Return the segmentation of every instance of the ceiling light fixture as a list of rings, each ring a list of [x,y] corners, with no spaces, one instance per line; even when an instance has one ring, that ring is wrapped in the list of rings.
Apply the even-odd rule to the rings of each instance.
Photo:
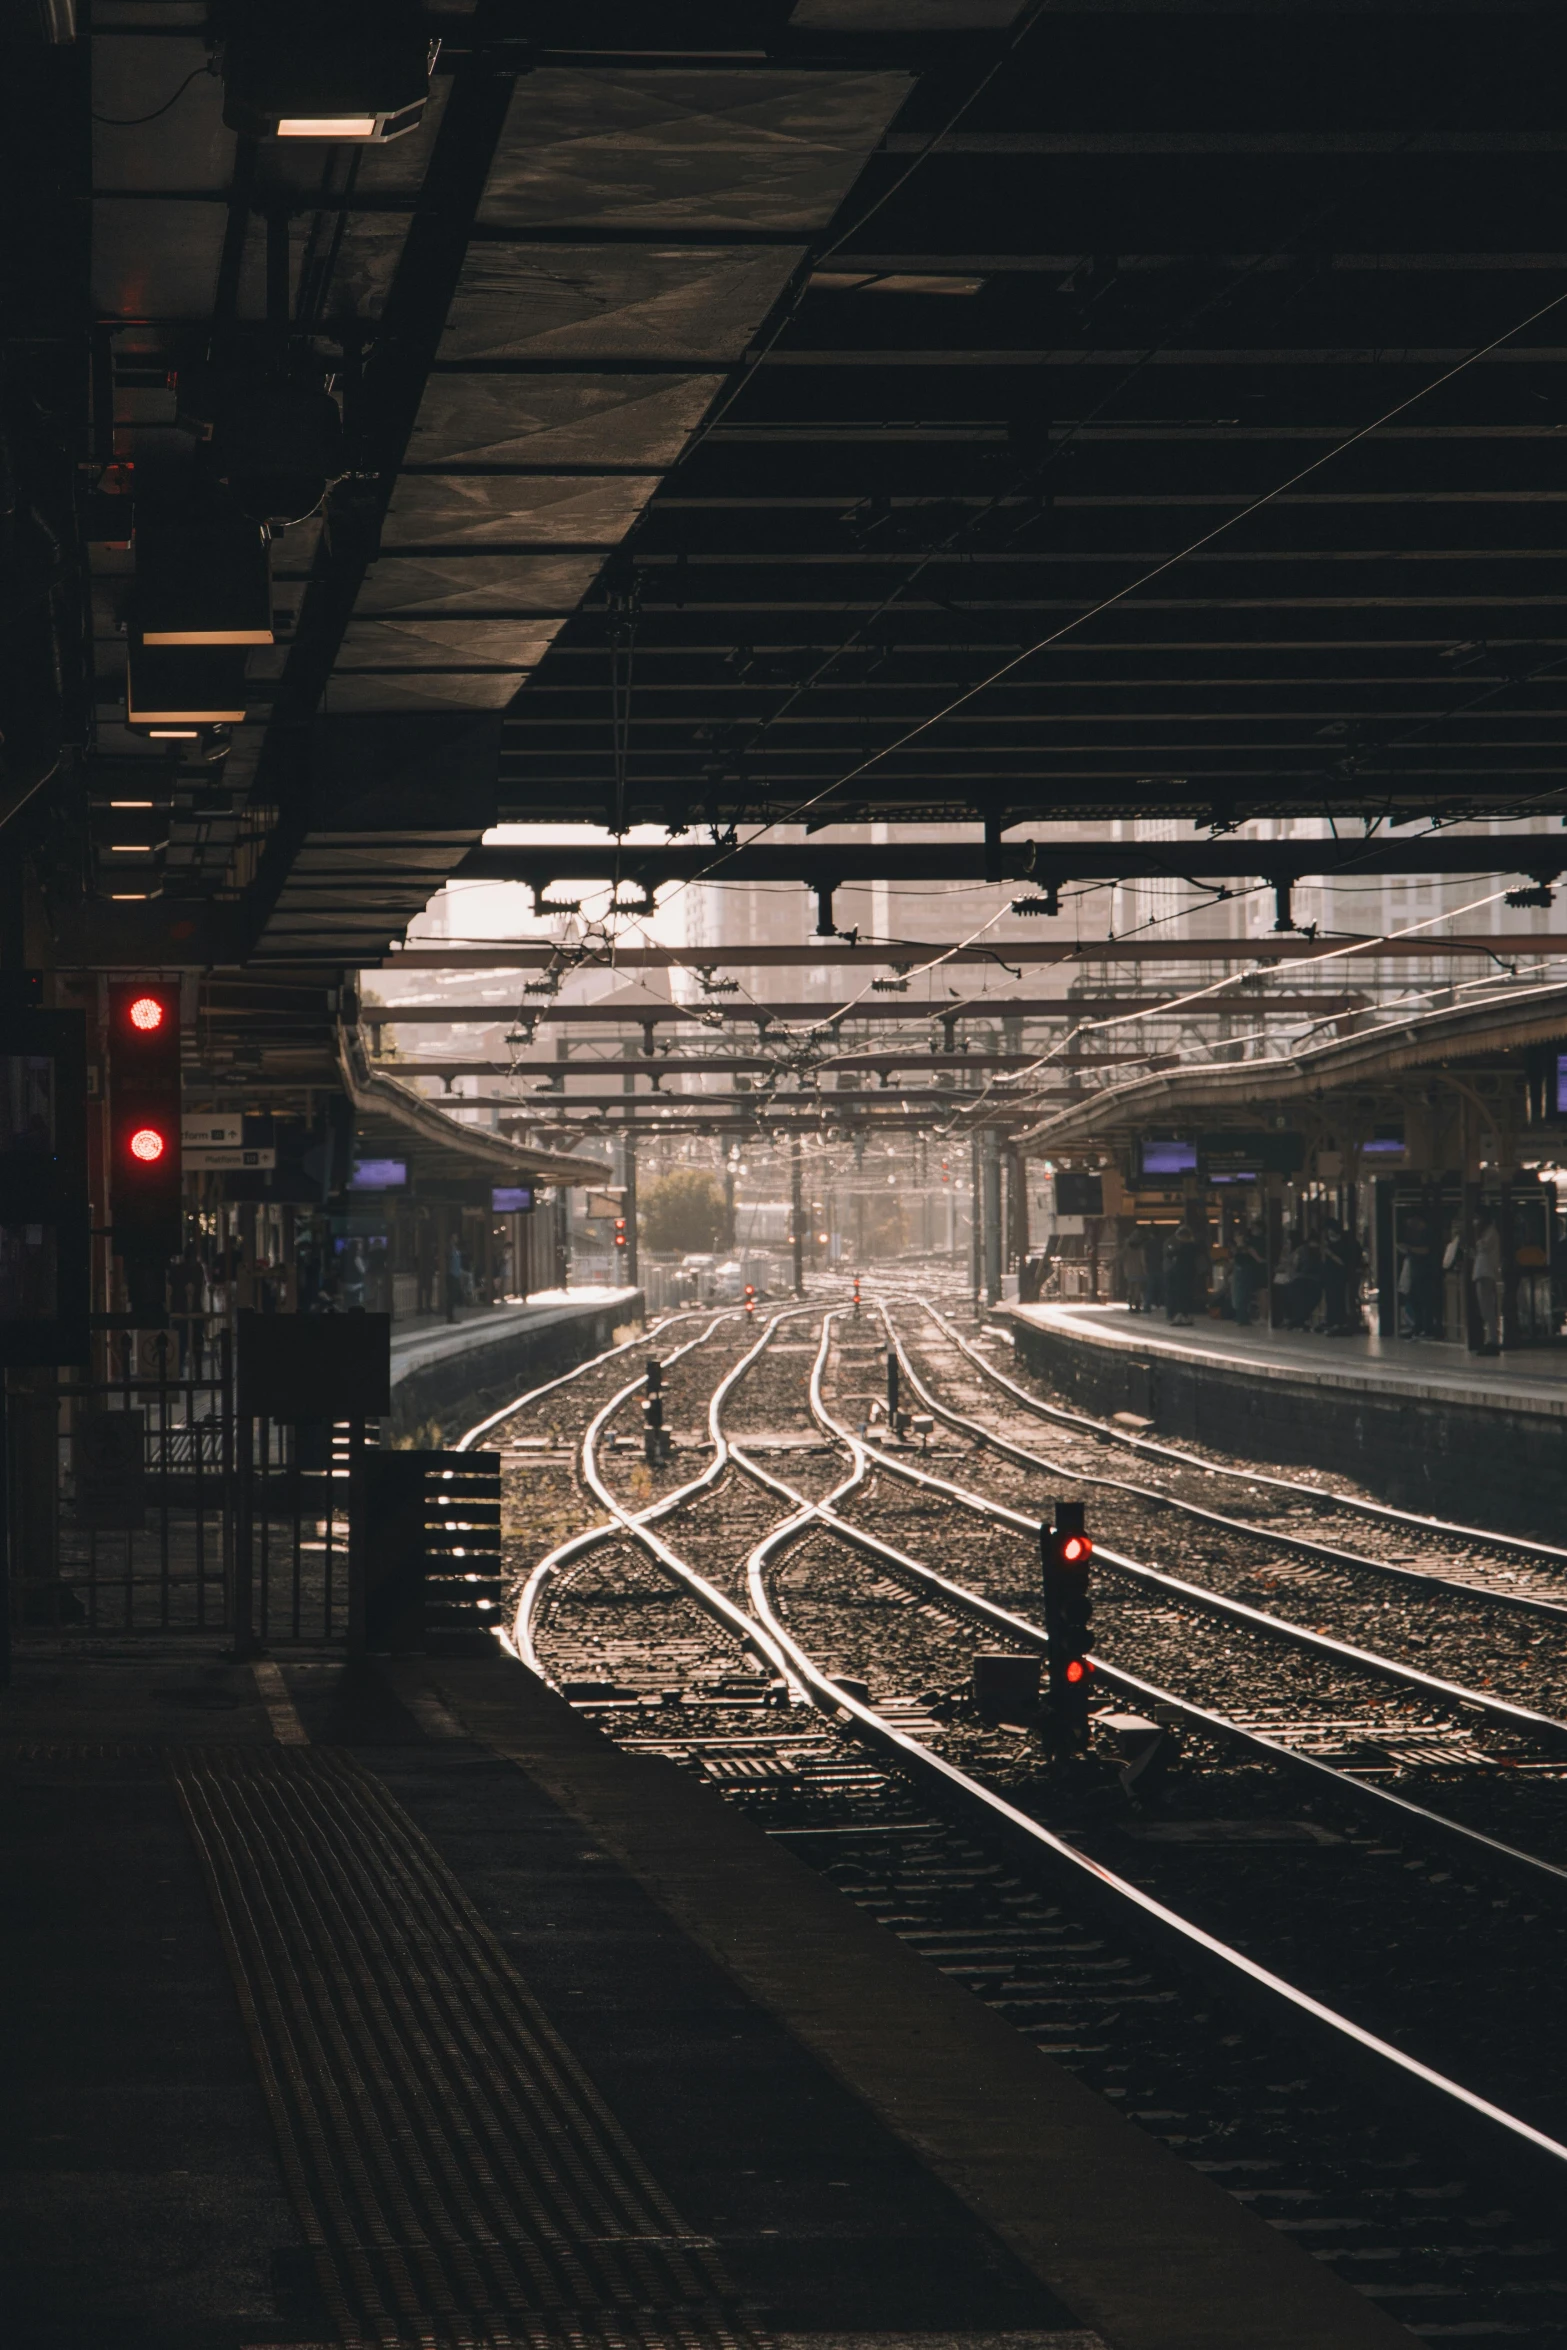
[[[322,0],[251,0],[223,44],[224,122],[230,129],[257,140],[296,139],[385,144],[416,129],[424,116],[439,44],[420,21],[420,11],[403,0],[337,0],[337,6],[322,6]]]
[[[380,118],[373,114],[336,116],[279,118],[274,135],[280,138],[308,138],[367,141],[376,139]]]

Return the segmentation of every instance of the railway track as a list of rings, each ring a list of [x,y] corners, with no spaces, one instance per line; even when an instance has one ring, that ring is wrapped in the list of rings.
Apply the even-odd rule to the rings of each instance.
[[[738,1360],[685,1362],[710,1391],[704,1468],[649,1499],[607,1444],[639,1381],[606,1395],[579,1444],[585,1483],[604,1515],[530,1576],[519,1613],[519,1648],[625,1744],[672,1755],[749,1809],[888,1923],[1109,2092],[1133,2090],[1129,2109],[1286,2226],[1309,2219],[1318,2247],[1421,2328],[1555,2341],[1567,2302],[1544,2272],[1561,2261],[1518,2211],[1499,2217],[1472,2146],[1435,2158],[1417,2133],[1391,2161],[1385,2133],[1358,2172],[1333,2150],[1365,2136],[1364,2083],[1341,2080],[1349,2046],[1437,2100],[1436,2144],[1452,2145],[1450,2100],[1478,2094],[1436,2085],[1396,2047],[1347,2016],[1324,2023],[1331,2002],[1249,1955],[1322,1857],[1366,1889],[1345,1910],[1340,1946],[1360,1934],[1371,1972],[1386,1975],[1389,1947],[1430,1942],[1479,1971],[1526,1917],[1520,1904],[1492,1913],[1489,1891],[1407,1856],[1421,1808],[1329,1768],[1314,1812],[1299,1819],[1303,1756],[1273,1752],[1237,1722],[1193,1719],[1185,1774],[1238,1818],[1205,1841],[1190,1819],[1134,1817],[1110,1779],[1117,1816],[1105,1825],[1101,1788],[1041,1784],[1037,1753],[1015,1732],[975,1722],[951,1684],[979,1640],[1016,1647],[1028,1637],[1022,1613],[936,1572],[866,1516],[885,1509],[890,1465],[839,1423],[836,1457],[813,1447],[807,1403],[821,1396],[828,1343],[812,1335],[812,1380],[801,1383],[797,1339],[781,1323]],[[1263,1866],[1270,1898],[1227,1937],[1200,1919],[1221,1914]],[[1465,2126],[1529,2135],[1526,2114],[1487,2115],[1481,2097]],[[1300,2065],[1303,2024],[1329,2034],[1286,2097],[1280,2070]],[[957,1499],[927,1495],[950,1570]],[[837,1386],[864,1394],[868,1349],[840,1361]],[[1468,1904],[1491,1936],[1437,1939]],[[1144,1703],[1175,1702],[1154,1683],[1120,1671],[1120,1684]],[[1098,1803],[1100,1842],[1117,1848],[1123,1874],[1092,1851]],[[1505,1865],[1475,1845],[1466,1874]],[[1212,1968],[1227,1980],[1215,2031]],[[1283,2031],[1268,2005],[1301,2002]],[[1366,1801],[1384,1805],[1382,1828],[1367,1828]],[[1542,1879],[1540,1860],[1521,1851],[1510,1858]],[[680,1516],[679,1550],[657,1529]],[[740,1513],[734,1468],[754,1498]],[[1528,2140],[1549,2168],[1563,2158]],[[769,1339],[789,1352],[767,1364]]]
[[[1138,1558],[1100,1544],[1100,1556],[1117,1571],[1161,1592],[1182,1612],[1210,1613],[1251,1633],[1303,1646],[1327,1664],[1349,1663],[1536,1741],[1567,1740],[1567,1607],[1423,1574],[1390,1577],[1386,1564],[1292,1531],[1282,1533],[1106,1472],[1101,1461],[1065,1450],[1044,1456],[939,1394],[917,1365],[895,1321],[885,1324],[911,1389],[933,1416],[994,1457],[986,1466],[984,1498],[1002,1521],[1029,1530],[1043,1481],[1091,1500],[1099,1527],[1138,1547]],[[1162,1564],[1152,1567],[1147,1551],[1156,1550]]]
[[[1331,1561],[1348,1559],[1365,1572],[1380,1572],[1409,1588],[1432,1583],[1447,1591],[1476,1592],[1495,1603],[1557,1618],[1567,1617],[1567,1547],[1402,1510],[1346,1488],[1343,1480],[1291,1478],[1216,1454],[1175,1446],[1044,1397],[991,1363],[981,1345],[964,1337],[945,1313],[920,1300],[948,1352],[948,1377],[959,1360],[971,1371],[975,1389],[1006,1397],[1013,1409],[1099,1447],[1131,1452],[1160,1478],[1154,1490],[1164,1501],[1210,1515],[1215,1523],[1238,1523],[1213,1510],[1214,1485],[1241,1487],[1248,1502],[1248,1518],[1279,1547]],[[1322,1528],[1336,1517],[1344,1526],[1337,1542],[1328,1543]]]

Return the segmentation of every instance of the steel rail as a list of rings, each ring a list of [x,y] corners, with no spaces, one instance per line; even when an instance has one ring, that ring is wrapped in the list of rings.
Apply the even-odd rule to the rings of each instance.
[[[929,1301],[921,1301],[930,1317],[985,1377],[1036,1416],[1083,1431],[1097,1438],[1183,1467],[1301,1497],[1318,1509],[1333,1508],[1426,1535],[1438,1535],[1544,1561],[1567,1571],[1567,1548],[1529,1538],[1437,1519],[1357,1496],[1347,1495],[1257,1469],[1228,1467],[1035,1396],[992,1364]],[[1557,1609],[1541,1601],[1541,1612],[1567,1612],[1567,1606]],[[1482,1587],[1457,1583],[1455,1587],[1469,1592]]]
[[[600,1409],[581,1440],[583,1479],[611,1517],[602,1525],[574,1537],[536,1565],[519,1600],[512,1638],[518,1658],[546,1680],[531,1634],[539,1596],[551,1574],[601,1543],[628,1536],[639,1544],[687,1595],[781,1679],[793,1698],[804,1696],[785,1657],[753,1619],[666,1545],[652,1529],[655,1522],[683,1507],[717,1482],[729,1463],[729,1448],[722,1438],[715,1446],[713,1458],[698,1476],[642,1512],[628,1512],[604,1482],[597,1463],[597,1444],[607,1423],[645,1383],[645,1378],[631,1382]],[[767,1346],[780,1323],[807,1308],[793,1308],[771,1319],[751,1348],[717,1385],[714,1401],[726,1397]]]
[[[1398,1582],[1476,1600],[1480,1603],[1567,1622],[1567,1600],[1556,1601],[1529,1594],[1498,1591],[1454,1577],[1378,1559],[1372,1555],[1344,1550],[1315,1538],[1277,1529],[1208,1509],[1189,1500],[1118,1478],[1043,1459],[955,1409],[930,1398],[928,1407],[950,1425],[1022,1466],[1128,1494],[1154,1508],[1173,1510],[1192,1519],[1312,1559],[1373,1574]],[[894,1328],[884,1303],[877,1304],[890,1338],[895,1340]],[[907,1367],[907,1355],[898,1340],[899,1361]]]
[[[1567,1869],[1314,1758],[1093,1655],[1091,1660],[1098,1679],[1142,1703],[1173,1711],[1192,1727],[1220,1740],[1236,1743],[1372,1816],[1380,1828],[1390,1827],[1389,1812],[1398,1823],[1527,1882],[1531,1890],[1567,1893]],[[854,1457],[851,1474],[821,1502],[815,1504],[753,1460],[739,1440],[729,1441],[736,1465],[779,1498],[796,1503],[796,1517],[770,1534],[752,1555],[765,1554],[764,1566],[785,1541],[815,1525],[919,1588],[943,1606],[1046,1656],[1049,1640],[1043,1626],[969,1589],[840,1515],[834,1505],[863,1482],[869,1466],[868,1449],[847,1429],[839,1437]],[[811,1382],[813,1406],[826,1413],[820,1384],[827,1358],[833,1316],[827,1316]],[[748,1561],[748,1586],[755,1606],[762,1595]]]
[[[1449,1708],[1479,1713],[1519,1732],[1567,1741],[1567,1721],[1521,1707],[1470,1686],[1453,1683],[1386,1656],[1311,1630],[1126,1556],[1096,1540],[1095,1555],[1133,1580],[1197,1611],[1213,1614],[1257,1632],[1414,1689]],[[867,1444],[868,1457],[891,1474],[925,1490],[937,1492],[985,1520],[1037,1540],[1042,1522]],[[954,1419],[920,1380],[889,1323],[898,1360],[913,1390],[935,1415]],[[818,1413],[820,1423],[843,1441],[841,1426]],[[1025,1454],[1031,1464],[1050,1471],[1055,1466]]]
[[[532,1406],[547,1395],[572,1383],[600,1366],[648,1344],[657,1336],[670,1330],[678,1323],[699,1318],[702,1308],[676,1312],[647,1325],[634,1337],[586,1359],[562,1374],[527,1391],[471,1427],[457,1441],[453,1449],[460,1451],[470,1449],[478,1438],[505,1420]],[[730,1319],[740,1309],[732,1309],[716,1320]]]
[[[535,1563],[519,1596],[509,1641],[521,1661],[548,1683],[550,1676],[538,1658],[533,1639],[533,1626],[547,1586],[560,1570],[623,1532],[617,1519],[578,1532]],[[651,1505],[648,1515],[656,1518],[671,1512],[713,1480],[711,1467],[697,1478]],[[593,1431],[600,1431],[645,1383],[645,1375],[629,1383],[608,1401],[592,1423]],[[708,1341],[722,1322],[733,1318],[728,1313],[713,1317],[706,1328],[662,1360],[666,1369]],[[625,1348],[610,1350],[618,1355]]]
[[[1101,1900],[1107,1900],[1124,1925],[1127,1911],[1179,1962],[1262,1996],[1275,2014],[1282,2005],[1291,2020],[1325,2036],[1340,2058],[1349,2050],[1433,2103],[1450,2125],[1458,2113],[1489,2126],[1513,2151],[1567,2165],[1567,2145],[1402,2051],[1201,1928],[1085,1854],[862,1703],[825,1674],[779,1619],[766,1586],[766,1568],[779,1550],[823,1520],[823,1504],[801,1501],[788,1526],[775,1528],[754,1547],[747,1562],[747,1582],[762,1625],[819,1711],[845,1722],[853,1735],[888,1754],[929,1788],[1004,1832]],[[842,1438],[870,1464],[882,1457],[857,1439]],[[827,1324],[812,1386],[816,1396],[828,1338]],[[854,1473],[837,1492],[863,1480],[864,1466],[857,1458]],[[783,1482],[768,1475],[765,1481],[778,1491]]]

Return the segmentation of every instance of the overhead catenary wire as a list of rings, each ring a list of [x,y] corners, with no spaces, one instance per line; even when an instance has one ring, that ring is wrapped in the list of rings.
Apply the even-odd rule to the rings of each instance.
[[[1212,527],[1014,655],[937,710],[784,813],[761,823],[745,842],[721,851],[709,866],[677,884],[672,896],[706,879],[742,846],[749,847],[778,825],[799,821],[823,802],[932,729],[1033,658],[1120,605],[1281,498],[1353,448],[1371,438],[1427,398],[1567,304],[1567,288],[1470,352],[1408,395]]]

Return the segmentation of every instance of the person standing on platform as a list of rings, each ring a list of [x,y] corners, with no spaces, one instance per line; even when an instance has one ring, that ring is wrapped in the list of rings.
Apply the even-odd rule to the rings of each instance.
[[[1475,1351],[1482,1356],[1494,1357],[1500,1354],[1500,1315],[1502,1260],[1501,1236],[1494,1216],[1485,1215],[1473,1247],[1470,1271],[1482,1333],[1482,1342]]]
[[[1325,1228],[1320,1257],[1320,1266],[1323,1295],[1323,1330],[1327,1336],[1343,1335],[1348,1327],[1348,1304],[1350,1284],[1350,1270],[1346,1239],[1342,1226],[1335,1220],[1329,1220]]]
[[[1121,1254],[1121,1274],[1129,1310],[1137,1314],[1144,1310],[1147,1270],[1147,1254],[1144,1240],[1140,1231],[1135,1227],[1124,1242]]]
[[[1440,1281],[1438,1253],[1434,1236],[1424,1216],[1412,1214],[1405,1223],[1402,1241],[1404,1257],[1399,1280],[1405,1322],[1404,1337],[1415,1339],[1441,1335],[1435,1324],[1434,1300]]]
[[[1252,1320],[1253,1300],[1265,1273],[1265,1261],[1249,1226],[1242,1225],[1237,1228],[1232,1245],[1230,1279],[1231,1301],[1236,1325],[1249,1325]]]
[[[1323,1294],[1323,1256],[1319,1242],[1308,1234],[1297,1247],[1288,1299],[1288,1320],[1290,1328],[1303,1332],[1308,1329]]]
[[[1172,1326],[1191,1327],[1193,1322],[1198,1258],[1198,1242],[1188,1224],[1183,1221],[1174,1234],[1165,1255],[1165,1291],[1167,1319]]]
[[[1165,1302],[1164,1270],[1166,1242],[1163,1234],[1157,1226],[1149,1227],[1145,1235],[1146,1267],[1145,1294],[1145,1311],[1152,1313],[1163,1310]]]

